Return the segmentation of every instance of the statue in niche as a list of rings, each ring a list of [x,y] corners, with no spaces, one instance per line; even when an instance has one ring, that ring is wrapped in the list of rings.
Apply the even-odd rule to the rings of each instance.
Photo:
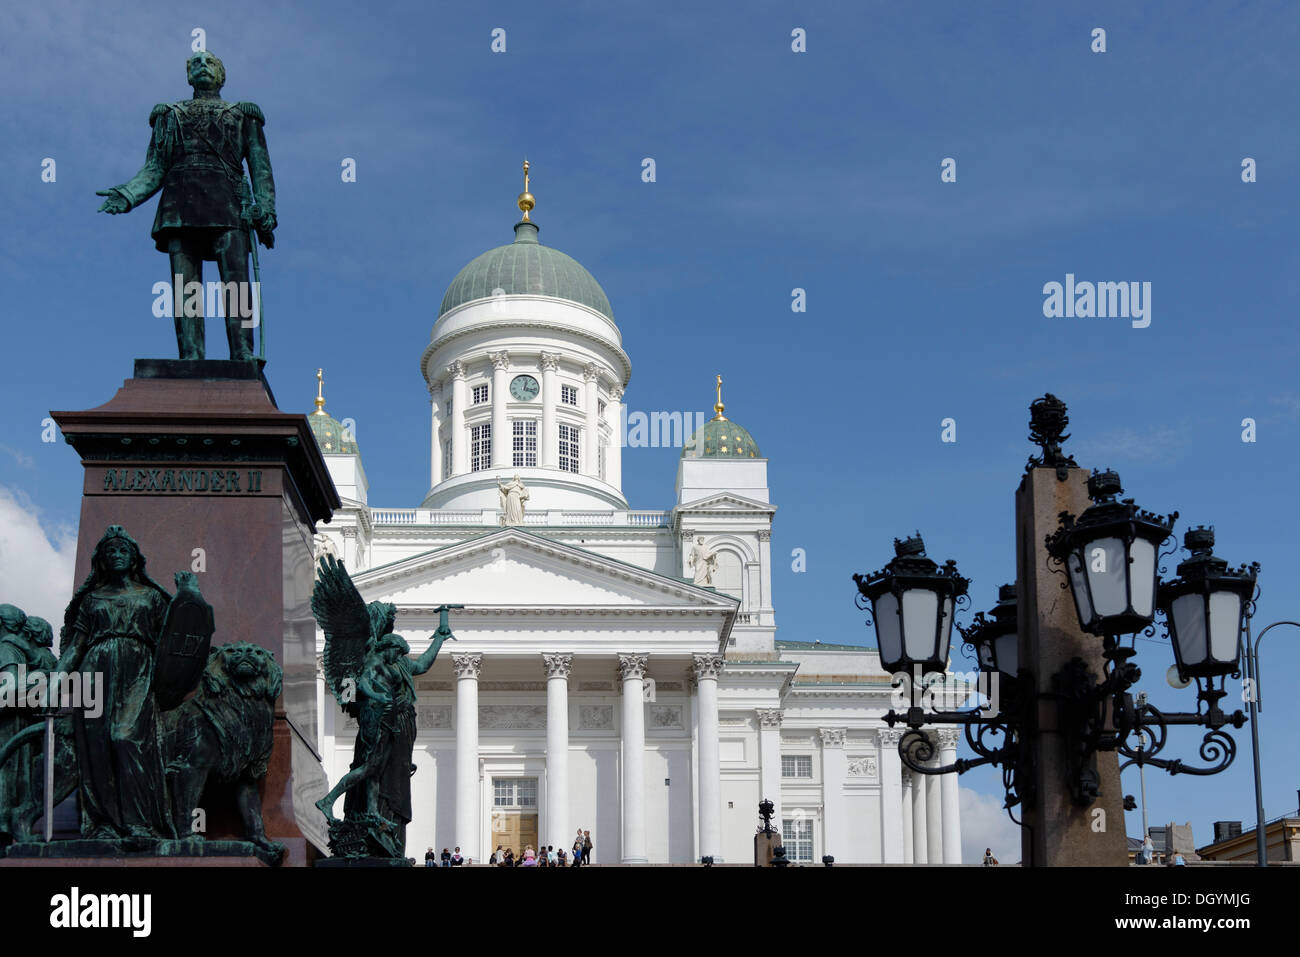
[[[524,502],[528,501],[529,493],[517,473],[511,481],[503,485],[498,477],[498,486],[502,516],[500,523],[504,526],[523,525],[525,512]]]
[[[412,659],[408,643],[393,631],[397,607],[384,602],[365,604],[342,563],[327,555],[321,558],[312,598],[312,610],[326,636],[323,666],[327,685],[345,713],[359,722],[351,768],[317,805],[329,823],[330,851],[337,857],[405,860],[405,830],[412,817],[410,779],[416,768],[411,762],[416,734],[416,693],[413,678],[430,670],[444,641],[454,638],[448,625],[448,610],[464,606],[439,605],[440,624],[424,654]],[[340,795],[345,795],[343,821],[333,817],[333,807]]]
[[[693,584],[705,586],[713,585],[714,576],[716,572],[717,558],[716,552],[705,545],[704,538],[701,536],[696,539],[689,556],[687,567],[694,572]]]

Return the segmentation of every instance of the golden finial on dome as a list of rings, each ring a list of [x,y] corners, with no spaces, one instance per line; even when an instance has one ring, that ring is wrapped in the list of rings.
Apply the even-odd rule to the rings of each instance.
[[[523,213],[523,222],[530,222],[529,211],[535,207],[535,197],[529,191],[529,175],[530,165],[526,158],[523,164],[524,180],[524,190],[518,197],[517,204]]]
[[[312,415],[326,415],[324,409],[325,401],[323,397],[323,369],[318,368],[317,374],[318,386],[318,394],[315,400],[315,409]]]
[[[727,421],[723,413],[725,407],[722,401],[721,393],[722,379],[720,374],[716,376],[716,382],[717,400],[714,409],[716,413],[712,421]]]

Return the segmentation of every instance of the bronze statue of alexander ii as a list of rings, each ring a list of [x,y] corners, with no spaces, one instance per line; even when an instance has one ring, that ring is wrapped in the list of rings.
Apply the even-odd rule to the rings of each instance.
[[[130,181],[96,194],[107,197],[99,211],[116,214],[131,211],[161,189],[162,194],[151,233],[157,249],[169,255],[172,281],[182,286],[174,291],[174,318],[180,359],[204,359],[204,329],[201,303],[195,308],[187,290],[202,289],[202,262],[216,261],[222,285],[231,360],[254,360],[251,306],[256,294],[249,282],[249,257],[251,252],[256,270],[256,240],[271,248],[276,224],[274,183],[263,127],[266,120],[256,104],[249,102],[228,103],[219,96],[226,77],[223,63],[210,52],[200,51],[187,60],[187,79],[193,90],[192,99],[154,106],[148,118],[153,131],[144,166]],[[243,173],[246,162],[252,189]]]

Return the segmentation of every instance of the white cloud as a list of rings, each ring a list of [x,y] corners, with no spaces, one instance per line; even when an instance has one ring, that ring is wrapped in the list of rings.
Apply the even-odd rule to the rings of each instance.
[[[4,444],[0,444],[0,451],[12,456],[19,467],[29,469],[34,466],[34,459],[20,450],[14,449]]]
[[[1021,860],[1021,830],[1008,816],[1002,806],[1003,798],[979,793],[969,788],[961,787],[959,793],[963,864],[980,864],[986,848],[990,848],[1001,865],[1014,865]]]
[[[47,531],[41,524],[40,511],[23,492],[0,486],[0,602],[16,605],[28,614],[44,617],[53,625],[56,639],[64,611],[73,591],[76,548],[76,530],[68,526],[56,526]]]
[[[1146,429],[1120,428],[1096,434],[1086,439],[1080,439],[1073,451],[1081,461],[1097,462],[1108,461],[1169,465],[1175,463],[1181,449],[1186,445],[1188,438],[1186,431],[1166,426],[1157,426]]]

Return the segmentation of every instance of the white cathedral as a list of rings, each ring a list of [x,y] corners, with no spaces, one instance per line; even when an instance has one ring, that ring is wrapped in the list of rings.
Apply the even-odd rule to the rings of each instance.
[[[720,387],[714,417],[685,442],[670,510],[633,509],[622,493],[621,414],[632,367],[604,290],[578,261],[539,242],[526,181],[513,242],[485,252],[463,268],[447,289],[420,364],[430,398],[431,489],[417,508],[372,507],[360,449],[318,396],[311,423],[344,506],[317,535],[317,550],[342,557],[365,601],[392,602],[398,607],[397,628],[418,655],[436,628],[439,603],[464,604],[451,618],[455,638],[416,684],[419,700],[407,856],[455,847],[477,864],[498,848],[548,845],[570,849],[579,830],[590,831],[596,864],[753,863],[759,801],[771,800],[788,858],[799,863],[961,863],[957,775],[927,776],[907,771],[896,752],[901,731],[885,727],[892,691],[875,649],[778,638],[771,582],[773,505],[763,456],[750,433],[723,415]],[[320,679],[318,686],[323,764],[332,785],[349,769],[356,732]],[[935,733],[937,764],[956,759],[956,732]]]

